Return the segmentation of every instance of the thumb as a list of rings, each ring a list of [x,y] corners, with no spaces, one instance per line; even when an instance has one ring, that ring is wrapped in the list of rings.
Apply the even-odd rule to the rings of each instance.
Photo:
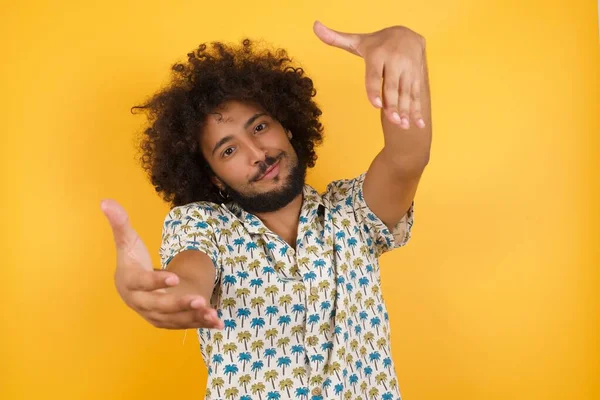
[[[107,199],[102,201],[100,205],[101,209],[107,218],[112,230],[115,243],[118,251],[126,251],[132,247],[135,243],[137,238],[137,234],[131,226],[129,221],[129,217],[123,207],[117,202],[111,199]]]
[[[346,33],[333,30],[327,27],[319,21],[314,21],[313,30],[317,37],[323,42],[327,44],[347,51],[360,57],[362,56],[358,49],[362,36],[361,34]]]

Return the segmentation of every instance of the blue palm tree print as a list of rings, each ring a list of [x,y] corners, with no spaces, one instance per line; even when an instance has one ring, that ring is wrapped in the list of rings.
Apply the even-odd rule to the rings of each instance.
[[[235,364],[229,364],[225,366],[225,374],[229,376],[229,383],[231,383],[231,377],[236,374],[237,374],[238,370],[238,366]]]

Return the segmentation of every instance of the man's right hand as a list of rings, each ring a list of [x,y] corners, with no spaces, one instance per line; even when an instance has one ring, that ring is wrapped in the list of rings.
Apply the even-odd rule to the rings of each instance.
[[[205,298],[198,294],[188,285],[181,281],[180,277],[172,272],[157,270],[153,270],[151,258],[144,244],[130,224],[128,214],[116,201],[108,199],[101,202],[101,208],[108,220],[112,230],[116,247],[117,263],[114,279],[118,293],[127,305],[156,327],[170,329],[204,328],[223,329],[223,322],[219,320],[215,309],[210,306]]]

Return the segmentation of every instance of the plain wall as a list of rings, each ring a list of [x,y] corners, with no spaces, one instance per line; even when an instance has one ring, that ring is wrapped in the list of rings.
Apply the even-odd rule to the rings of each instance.
[[[87,2],[7,2],[0,5],[2,50],[0,111],[1,115],[2,253],[0,399],[144,399],[203,398],[206,375],[195,332],[160,330],[148,324],[123,304],[113,285],[115,254],[110,228],[98,206],[102,198],[115,198],[125,207],[158,266],[158,250],[163,219],[169,208],[157,195],[136,160],[136,138],[145,120],[128,112],[167,82],[170,66],[204,41],[261,38],[287,49],[315,81],[327,137],[307,181],[320,191],[332,180],[354,176],[364,171],[384,143],[377,111],[367,102],[362,59],[320,43],[311,30],[315,18],[340,31],[369,32],[400,23],[427,37],[434,131],[431,162],[425,172],[415,201],[415,224],[410,245],[381,257],[383,292],[390,311],[393,355],[404,400],[600,399],[598,330],[599,192],[600,69],[597,4],[593,1],[317,1],[292,2],[274,1],[106,1],[92,5]]]

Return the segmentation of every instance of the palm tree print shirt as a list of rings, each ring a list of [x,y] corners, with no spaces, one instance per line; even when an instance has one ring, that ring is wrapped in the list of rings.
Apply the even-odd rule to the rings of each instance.
[[[306,183],[304,190],[295,249],[266,227],[260,219],[231,202],[222,205],[208,202],[196,202],[173,208],[165,218],[160,249],[161,264],[164,269],[176,254],[185,250],[204,251],[212,260],[216,269],[216,278],[211,303],[224,323],[224,330],[198,329],[201,352],[208,369],[208,378],[205,400],[235,399],[242,400],[254,399],[265,400],[290,399],[310,400],[329,399],[401,399],[400,391],[390,350],[390,331],[387,310],[381,293],[378,257],[385,252],[405,245],[410,239],[413,222],[414,202],[392,231],[369,209],[363,197],[362,189],[366,172],[353,179],[333,181],[322,195]]]

